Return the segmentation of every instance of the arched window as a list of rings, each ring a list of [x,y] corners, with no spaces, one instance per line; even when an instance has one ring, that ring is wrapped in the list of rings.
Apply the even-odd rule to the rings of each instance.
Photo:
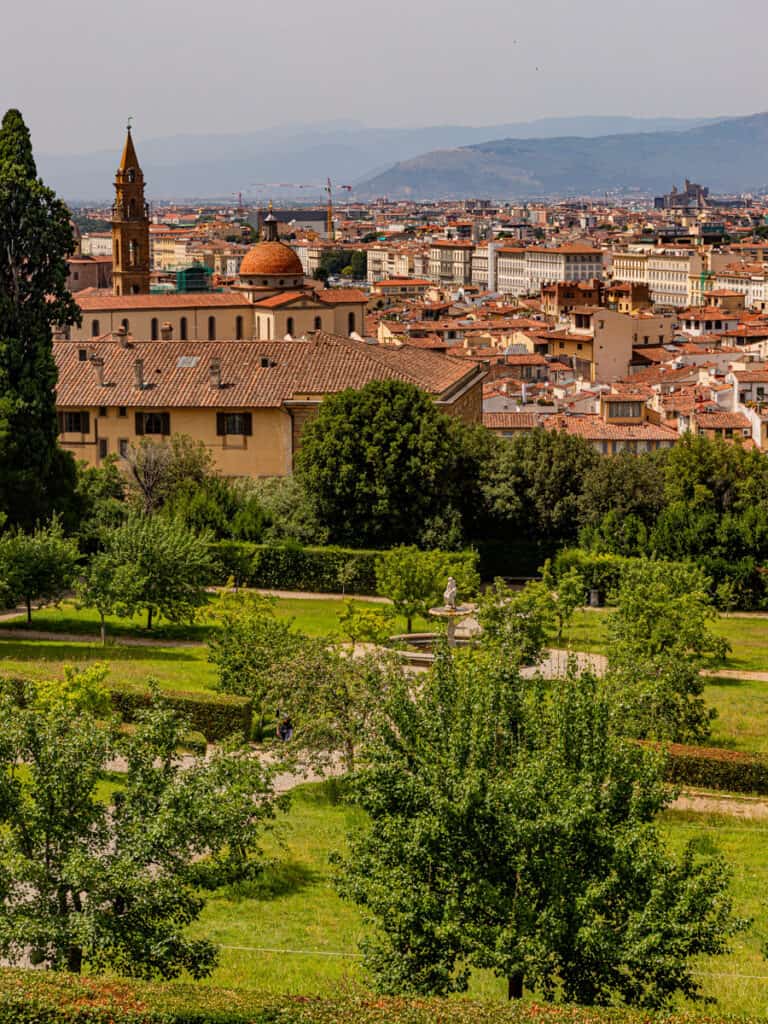
[[[129,266],[135,266],[138,264],[139,256],[139,246],[135,240],[129,240],[128,247],[128,256]]]
[[[135,170],[132,168],[128,169],[126,177],[128,182],[133,183],[135,180]]]
[[[181,317],[180,322],[180,340],[184,341],[188,340],[187,325],[187,317]]]
[[[294,319],[288,316],[286,324],[286,333],[293,336],[294,332]]]
[[[321,317],[317,316],[314,320],[314,329],[317,330],[321,330],[322,328],[322,321]]]
[[[216,340],[216,322],[214,316],[208,316],[208,340],[211,341]]]
[[[157,341],[159,337],[159,323],[157,318],[152,318],[151,323],[151,341]]]
[[[261,317],[257,315],[255,324],[256,332],[256,340],[261,340]]]
[[[96,337],[100,336],[100,325],[99,320],[96,319],[92,321],[91,328],[91,336],[95,338]]]
[[[242,340],[243,336],[243,317],[239,315],[236,318],[236,340]]]
[[[120,243],[119,239],[114,239],[114,263],[116,267],[120,265]]]
[[[349,313],[348,318],[348,332],[349,334],[353,333],[356,329],[356,318],[354,313]]]
[[[129,218],[133,218],[135,214],[135,200],[130,198],[128,205],[128,212]]]
[[[125,332],[128,333],[129,331],[129,323],[128,319],[124,318],[123,318],[121,322],[121,327],[124,328]]]

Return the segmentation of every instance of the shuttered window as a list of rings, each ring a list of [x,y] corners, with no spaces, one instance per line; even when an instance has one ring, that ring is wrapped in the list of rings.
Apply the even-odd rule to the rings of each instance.
[[[88,411],[64,411],[58,413],[59,433],[73,433],[88,434],[90,431],[90,416]]]
[[[161,435],[166,436],[170,434],[170,414],[166,412],[137,412],[135,415],[135,431],[137,435]]]
[[[233,435],[248,436],[252,435],[252,413],[223,413],[221,412],[217,414],[217,435],[222,436]]]

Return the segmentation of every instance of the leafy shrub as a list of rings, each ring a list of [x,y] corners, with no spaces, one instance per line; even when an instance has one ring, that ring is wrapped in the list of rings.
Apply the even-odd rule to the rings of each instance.
[[[578,548],[562,549],[553,560],[553,571],[557,579],[573,568],[578,569],[587,590],[596,590],[605,597],[618,589],[623,569],[629,560],[623,556],[591,552]]]
[[[177,691],[163,690],[162,695],[169,705],[188,719],[192,730],[201,733],[208,742],[214,742],[235,734],[247,740],[250,736],[252,707],[248,698],[208,691]],[[149,688],[138,684],[112,682],[108,687],[113,704],[125,722],[133,721],[138,710],[149,706],[151,697]]]

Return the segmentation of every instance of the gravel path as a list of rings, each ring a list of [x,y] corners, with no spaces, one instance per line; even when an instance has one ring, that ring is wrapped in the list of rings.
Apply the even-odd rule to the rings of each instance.
[[[705,814],[717,814],[750,820],[768,820],[768,801],[764,798],[756,798],[744,796],[729,796],[713,794],[709,792],[690,791],[686,790],[670,805],[670,809]]]

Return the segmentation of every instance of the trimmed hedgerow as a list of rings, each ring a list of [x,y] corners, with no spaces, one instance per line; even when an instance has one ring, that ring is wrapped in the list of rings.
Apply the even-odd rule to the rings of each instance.
[[[204,749],[205,741],[214,742],[235,735],[248,740],[250,736],[252,715],[252,706],[249,698],[210,691],[183,691],[162,689],[160,693],[164,700],[189,720],[191,730],[186,739],[190,749]],[[134,722],[137,711],[150,706],[151,692],[147,685],[124,682],[109,682],[106,686],[116,710],[125,722]],[[4,686],[21,705],[25,703],[27,687],[35,685],[28,680],[16,677],[7,677],[2,680]]]
[[[768,760],[760,756],[721,748],[697,747],[672,744],[667,747],[667,777],[672,782],[692,786],[743,793],[768,794]]]
[[[162,698],[187,718],[193,730],[202,734],[211,743],[233,735],[249,739],[251,727],[252,707],[249,698],[209,691],[180,691],[163,689],[161,693]],[[124,721],[133,722],[137,711],[148,706],[151,699],[151,693],[148,687],[137,684],[112,682],[108,687],[113,704]]]
[[[216,568],[214,583],[222,585],[231,577],[240,585],[269,589],[302,590],[324,593],[346,592],[351,594],[372,595],[376,593],[375,564],[379,551],[330,547],[302,547],[298,545],[260,545],[243,542],[223,541],[210,546]]]
[[[4,970],[0,972],[0,1024],[435,1024],[436,1020],[444,1024],[725,1024],[729,1021],[756,1024],[757,1018],[736,1018],[705,1014],[668,1013],[650,1014],[619,1009],[583,1008],[534,1004],[483,1003],[460,1000],[379,998],[374,996],[344,996],[325,999],[296,996],[279,996],[187,985],[117,981],[43,972]]]

